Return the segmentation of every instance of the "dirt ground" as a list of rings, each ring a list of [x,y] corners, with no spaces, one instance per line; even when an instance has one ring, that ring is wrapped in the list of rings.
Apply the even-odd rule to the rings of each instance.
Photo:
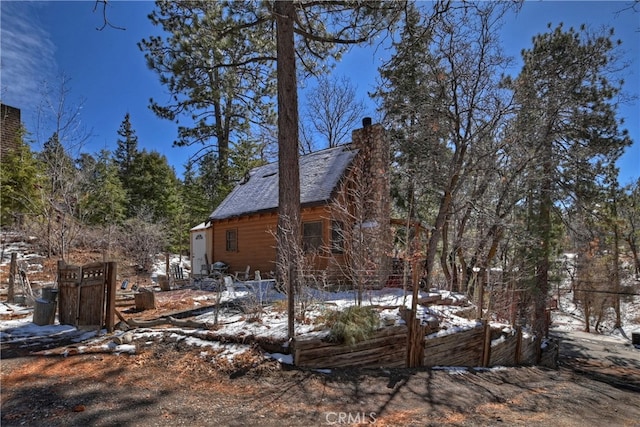
[[[633,371],[596,375],[569,359],[557,370],[532,367],[506,368],[490,370],[351,370],[324,372],[295,369],[261,357],[258,351],[233,364],[211,364],[204,359],[200,349],[180,343],[161,342],[144,346],[134,355],[90,354],[63,356],[25,356],[2,359],[1,426],[247,426],[313,426],[317,425],[442,426],[532,425],[545,426],[640,426],[640,371]],[[624,382],[629,375],[638,375],[634,381]]]
[[[3,344],[0,368],[1,426],[235,426],[258,425],[263,427],[342,425],[415,426],[602,426],[640,426],[640,363],[628,363],[619,367],[603,366],[596,360],[585,360],[576,355],[563,358],[559,370],[531,367],[507,368],[488,370],[425,370],[396,369],[311,371],[293,368],[265,358],[258,348],[230,362],[206,357],[202,349],[179,341],[135,342],[136,354],[90,353],[49,356],[32,354],[39,349],[31,347],[26,351]],[[163,308],[173,311],[187,308],[174,301],[164,301]],[[37,281],[46,281],[55,267],[46,265]],[[163,313],[154,312],[136,317],[156,317]],[[83,264],[88,258],[74,261]],[[59,341],[56,346],[71,344]]]

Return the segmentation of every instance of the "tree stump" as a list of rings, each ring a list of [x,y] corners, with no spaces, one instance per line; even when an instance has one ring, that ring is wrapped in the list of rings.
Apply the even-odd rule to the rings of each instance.
[[[135,301],[135,305],[136,309],[141,311],[149,309],[156,309],[155,302],[155,293],[148,291],[145,291],[134,294]]]
[[[171,290],[170,285],[169,278],[165,275],[158,275],[158,282],[162,291],[167,291]]]

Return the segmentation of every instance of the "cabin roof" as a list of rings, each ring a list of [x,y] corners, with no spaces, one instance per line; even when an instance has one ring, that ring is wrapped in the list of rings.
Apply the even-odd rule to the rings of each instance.
[[[319,151],[304,155],[299,157],[301,205],[307,205],[330,201],[336,187],[359,150],[353,148],[351,144],[340,145],[340,146]],[[278,179],[278,163],[274,162],[251,170],[248,179],[238,184],[210,216],[208,220],[218,220],[277,209],[279,196]]]
[[[190,231],[197,231],[204,230],[208,228],[208,224],[205,222],[203,222],[199,224],[190,229]]]

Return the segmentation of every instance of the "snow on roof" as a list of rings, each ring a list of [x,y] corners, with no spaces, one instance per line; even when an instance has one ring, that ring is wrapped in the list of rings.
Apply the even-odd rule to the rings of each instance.
[[[300,169],[300,188],[302,205],[328,201],[344,173],[351,163],[358,150],[353,149],[351,144],[347,144],[336,147],[311,153],[300,157],[299,161]],[[272,210],[278,207],[279,190],[278,185],[278,163],[274,162],[254,169],[250,172],[248,181],[238,184],[234,189],[209,217],[210,220],[223,219],[258,212]]]
[[[208,228],[210,226],[205,222],[203,222],[199,224],[190,229],[190,231],[195,231],[204,230]]]

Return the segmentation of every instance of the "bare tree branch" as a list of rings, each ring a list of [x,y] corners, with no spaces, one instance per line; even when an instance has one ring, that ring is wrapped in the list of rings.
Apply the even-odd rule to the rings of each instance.
[[[106,9],[107,7],[108,0],[96,0],[94,6],[93,12],[96,12],[96,8],[97,9],[99,4],[102,4],[103,23],[104,24],[100,27],[95,28],[99,31],[101,31],[104,29],[108,26],[114,29],[121,30],[126,30],[126,28],[117,26],[113,24],[108,20],[107,13]]]

